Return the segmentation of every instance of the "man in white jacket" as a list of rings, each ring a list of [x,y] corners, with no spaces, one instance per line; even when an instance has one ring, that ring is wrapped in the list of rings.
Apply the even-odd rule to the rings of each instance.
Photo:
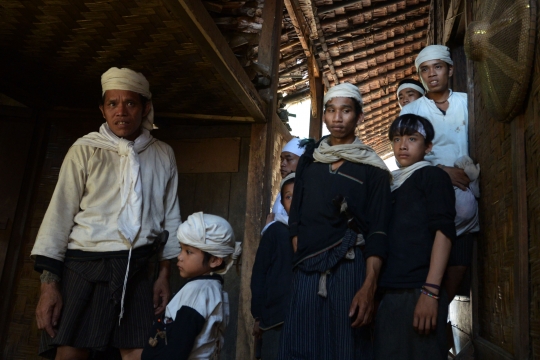
[[[175,158],[171,147],[149,135],[153,127],[153,107],[148,82],[143,75],[128,69],[111,68],[101,77],[103,102],[100,108],[106,121],[99,130],[77,140],[67,153],[60,171],[57,185],[39,231],[31,254],[35,261],[35,269],[41,273],[41,295],[36,311],[37,327],[43,330],[40,355],[60,359],[84,359],[111,346],[119,349],[123,359],[139,359],[155,314],[163,312],[170,298],[169,281],[169,259],[175,258],[180,252],[178,241],[169,241],[162,249],[158,245],[161,233],[166,230],[174,234],[180,224],[180,211],[177,196],[178,179]],[[159,276],[153,286],[147,275],[148,259],[159,250],[160,264]]]

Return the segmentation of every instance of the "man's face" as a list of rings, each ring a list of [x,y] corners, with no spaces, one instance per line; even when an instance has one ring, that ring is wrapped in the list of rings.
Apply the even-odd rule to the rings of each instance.
[[[100,105],[100,109],[109,127],[114,134],[125,139],[132,141],[136,139],[140,133],[140,129],[143,117],[147,115],[150,110],[151,103],[148,101],[144,109],[139,94],[131,91],[123,90],[106,90],[103,105]]]
[[[423,95],[419,92],[413,89],[409,88],[404,88],[406,89],[401,90],[398,95],[398,99],[399,103],[402,107],[416,100],[422,96]]]
[[[453,66],[452,66],[441,60],[431,60],[422,63],[419,68],[420,75],[422,82],[429,92],[441,93],[447,91],[449,87],[449,79],[453,74]]]
[[[290,152],[284,151],[280,154],[280,169],[281,177],[284,178],[291,173],[296,171],[297,166],[299,158],[301,158],[299,156]]]
[[[331,136],[331,143],[334,144],[353,143],[355,136],[355,128],[364,120],[364,113],[356,114],[354,100],[344,97],[337,97],[327,101],[323,118]]]
[[[396,159],[402,167],[406,167],[423,160],[425,155],[431,151],[433,145],[430,143],[427,147],[425,144],[424,137],[420,133],[416,132],[411,135],[402,135],[396,134],[393,138],[392,143],[394,154]]]

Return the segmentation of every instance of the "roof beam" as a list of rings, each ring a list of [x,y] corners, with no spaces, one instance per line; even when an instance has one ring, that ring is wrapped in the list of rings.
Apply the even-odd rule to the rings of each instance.
[[[331,5],[323,6],[317,8],[317,14],[323,14],[342,8],[355,5],[355,4],[360,3],[364,0],[351,0],[351,1],[335,3]]]
[[[193,39],[200,47],[203,53],[215,67],[217,71],[223,78],[233,91],[251,116],[257,121],[264,122],[266,106],[232,51],[218,28],[201,2],[197,0],[163,0],[164,4],[171,13],[182,21],[183,26]]]

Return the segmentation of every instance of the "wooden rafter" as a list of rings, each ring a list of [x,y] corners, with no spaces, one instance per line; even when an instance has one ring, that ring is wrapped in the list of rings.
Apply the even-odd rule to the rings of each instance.
[[[221,33],[201,2],[196,0],[163,0],[163,2],[172,14],[180,19],[191,36],[199,45],[207,58],[212,62],[218,72],[228,84],[248,111],[251,116],[257,121],[265,121],[265,112],[266,106],[262,100]]]

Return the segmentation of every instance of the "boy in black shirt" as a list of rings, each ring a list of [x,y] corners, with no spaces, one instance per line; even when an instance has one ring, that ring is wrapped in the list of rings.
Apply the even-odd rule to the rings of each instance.
[[[388,237],[388,258],[383,267],[379,285],[384,294],[378,310],[375,328],[375,349],[376,359],[447,359],[446,333],[443,325],[446,321],[448,310],[448,299],[441,286],[452,244],[456,236],[454,221],[455,215],[455,199],[453,187],[449,176],[444,171],[424,160],[424,155],[431,151],[434,134],[433,126],[426,118],[412,114],[406,114],[397,118],[390,127],[389,134],[396,159],[402,167],[393,172],[392,197],[393,202],[392,215]]]

